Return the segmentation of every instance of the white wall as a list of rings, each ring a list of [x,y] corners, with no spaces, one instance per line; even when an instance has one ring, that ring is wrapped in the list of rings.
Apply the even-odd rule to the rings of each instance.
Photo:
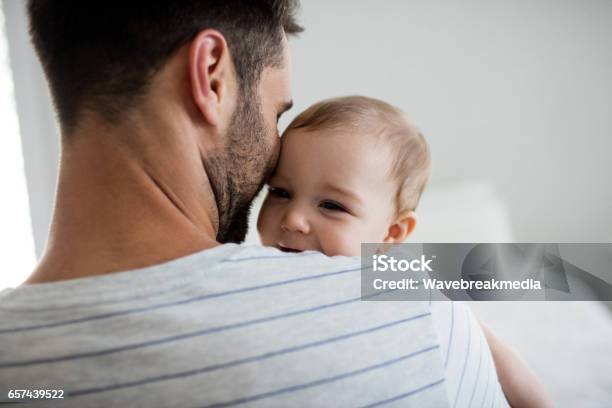
[[[14,96],[14,86],[7,46],[4,15],[0,7],[0,120],[2,135],[0,139],[0,185],[4,194],[0,206],[0,252],[3,264],[3,270],[0,274],[0,292],[5,287],[19,285],[34,267],[36,260],[27,187],[19,125]]]
[[[28,189],[29,201],[36,254],[39,258],[45,245],[49,227],[56,185],[59,148],[59,141],[49,94],[39,62],[29,41],[27,21],[24,8],[26,2],[21,0],[6,0],[2,2],[5,19],[6,32],[9,42],[9,54],[13,75],[16,101]]]
[[[487,178],[493,183],[509,213],[515,240],[521,241],[601,241],[612,242],[612,217],[609,212],[612,195],[612,50],[612,0],[529,0],[427,1],[307,0],[303,2],[302,20],[306,28],[300,39],[293,41],[295,113],[321,98],[337,95],[360,93],[390,101],[405,110],[421,128],[431,144],[434,162],[433,185],[442,181]]]

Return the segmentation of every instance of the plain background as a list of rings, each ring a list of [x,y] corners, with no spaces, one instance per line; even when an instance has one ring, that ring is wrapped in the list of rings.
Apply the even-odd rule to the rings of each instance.
[[[346,94],[363,94],[389,101],[404,110],[422,130],[431,145],[434,163],[433,177],[421,205],[426,217],[416,235],[433,241],[612,242],[612,219],[610,215],[612,162],[612,0],[512,0],[414,1],[304,0],[300,19],[307,30],[292,42],[295,106],[280,125],[282,129],[294,115],[319,99]],[[612,326],[608,310],[595,303],[553,304],[473,304],[477,314],[522,354],[550,390],[558,406],[609,406],[612,396],[609,371],[612,366]],[[27,25],[21,0],[3,0],[24,157],[36,254],[44,247],[51,211],[57,171],[58,138],[44,80],[27,39]]]
[[[608,0],[416,1],[307,1],[303,2],[303,20],[306,30],[299,40],[293,41],[295,114],[320,98],[357,93],[377,97],[395,104],[410,115],[430,142],[434,163],[432,186],[442,182],[484,178],[491,181],[507,208],[515,240],[526,242],[612,242],[612,217],[609,212],[612,198],[612,2]]]

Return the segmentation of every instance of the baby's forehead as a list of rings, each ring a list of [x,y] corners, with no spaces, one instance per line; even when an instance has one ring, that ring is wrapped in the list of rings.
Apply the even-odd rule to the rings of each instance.
[[[392,145],[388,139],[381,136],[376,130],[359,128],[352,126],[334,126],[332,127],[287,129],[281,138],[281,156],[291,150],[298,159],[307,159],[309,155],[319,155],[323,153],[333,152],[339,156],[349,155],[363,160],[362,165],[367,165],[370,158],[387,162],[394,156]]]
[[[376,183],[390,179],[390,165],[392,154],[391,149],[382,142],[380,138],[375,135],[367,134],[351,128],[327,127],[328,128],[310,129],[302,128],[289,130],[283,135],[280,162],[280,166],[291,171],[301,171],[310,174],[321,174],[326,177],[344,179],[348,182],[369,181]]]
[[[348,124],[344,126],[340,125],[318,127],[316,128],[309,127],[291,128],[286,130],[281,137],[281,142],[285,142],[299,138],[301,142],[305,143],[323,145],[356,145],[356,144],[369,146],[373,148],[378,148],[383,146],[387,143],[381,135],[380,131],[373,127],[369,128],[356,126]]]

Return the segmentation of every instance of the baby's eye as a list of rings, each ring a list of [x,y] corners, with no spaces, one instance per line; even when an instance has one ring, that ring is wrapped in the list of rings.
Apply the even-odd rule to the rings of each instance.
[[[274,197],[283,199],[287,199],[291,197],[288,191],[282,188],[278,187],[271,187],[271,185],[268,189],[269,194]]]
[[[331,201],[323,201],[320,205],[320,207],[325,209],[328,210],[333,211],[348,212],[346,208],[344,208],[341,204]]]

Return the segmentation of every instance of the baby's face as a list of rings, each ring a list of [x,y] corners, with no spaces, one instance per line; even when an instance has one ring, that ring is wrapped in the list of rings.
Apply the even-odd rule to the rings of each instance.
[[[263,246],[272,246],[288,251],[316,250],[331,256],[338,255],[359,256],[361,242],[383,242],[393,221],[395,208],[396,183],[389,179],[388,170],[390,151],[375,145],[371,138],[336,130],[313,131],[298,129],[287,132],[282,139],[281,153],[276,171],[269,181],[269,191],[260,213],[257,226]]]

